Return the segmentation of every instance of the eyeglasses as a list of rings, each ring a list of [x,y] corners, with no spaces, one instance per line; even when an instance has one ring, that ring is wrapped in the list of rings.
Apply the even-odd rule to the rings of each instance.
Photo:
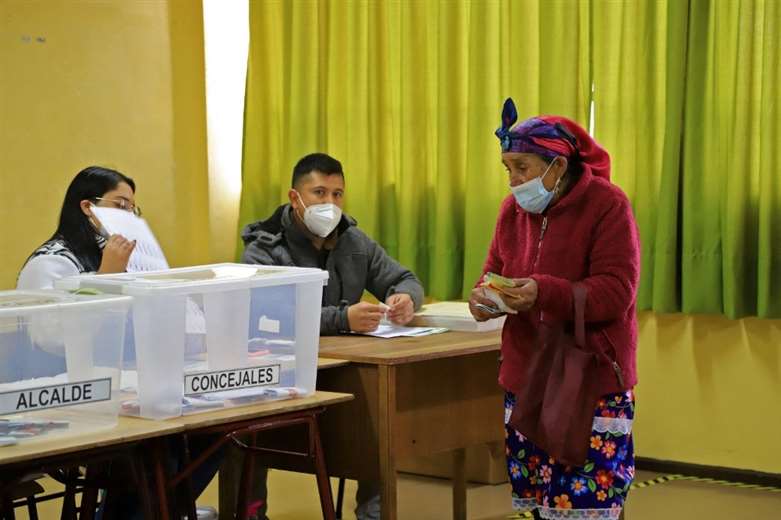
[[[109,199],[98,197],[96,197],[92,200],[108,202],[115,205],[116,208],[131,212],[138,217],[141,217],[142,213],[140,207],[122,198],[116,199]]]

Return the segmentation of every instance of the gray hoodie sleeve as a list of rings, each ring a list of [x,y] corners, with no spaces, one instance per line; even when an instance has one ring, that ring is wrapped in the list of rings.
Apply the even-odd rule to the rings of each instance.
[[[320,334],[324,336],[333,335],[348,332],[350,327],[347,314],[348,308],[346,304],[339,306],[322,306]]]
[[[402,293],[409,294],[414,303],[415,311],[419,310],[423,303],[424,291],[421,283],[413,273],[388,255],[382,247],[369,238],[369,269],[367,289],[381,301],[385,301],[391,294]]]
[[[254,242],[251,242],[246,245],[241,257],[241,262],[249,264],[272,265],[277,265],[276,263],[268,251],[257,246]]]

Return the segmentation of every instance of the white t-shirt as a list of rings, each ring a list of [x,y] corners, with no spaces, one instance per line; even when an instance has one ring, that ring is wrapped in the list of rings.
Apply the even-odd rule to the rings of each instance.
[[[80,274],[78,267],[69,259],[63,256],[54,254],[42,254],[29,260],[20,273],[17,282],[17,289],[24,290],[52,289],[56,280],[66,277],[73,276]]]

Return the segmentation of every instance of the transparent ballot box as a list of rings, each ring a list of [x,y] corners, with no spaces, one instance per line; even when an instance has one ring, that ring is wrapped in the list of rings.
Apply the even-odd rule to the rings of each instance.
[[[0,291],[0,446],[51,438],[55,435],[75,435],[115,426],[120,406],[120,383],[122,352],[127,316],[133,299],[125,296],[107,296],[77,295],[52,290],[48,291]]]
[[[91,288],[104,293],[132,295],[133,301],[123,368],[122,387],[126,392],[121,413],[152,418],[165,418],[223,407],[240,405],[267,399],[311,394],[315,391],[322,293],[328,273],[318,269],[230,264],[217,264],[152,272],[111,275],[85,275],[61,280],[57,286],[68,288]]]

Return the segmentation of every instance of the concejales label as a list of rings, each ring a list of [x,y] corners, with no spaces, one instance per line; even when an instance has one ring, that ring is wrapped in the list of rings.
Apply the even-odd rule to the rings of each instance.
[[[185,391],[186,396],[215,392],[273,385],[279,384],[281,366],[277,364],[250,368],[196,373],[198,374],[187,374],[184,379]]]

